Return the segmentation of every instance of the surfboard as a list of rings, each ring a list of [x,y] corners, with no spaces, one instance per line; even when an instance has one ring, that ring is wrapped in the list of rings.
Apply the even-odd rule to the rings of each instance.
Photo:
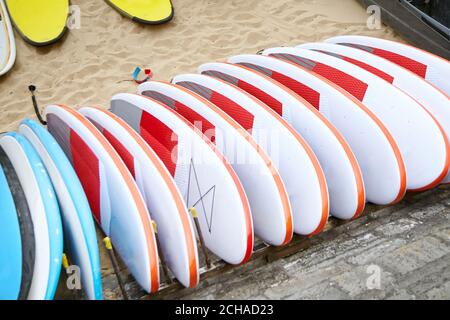
[[[195,234],[186,205],[171,175],[156,154],[136,132],[121,119],[110,112],[94,108],[85,107],[78,111],[93,123],[116,150],[134,177],[147,205],[149,211],[156,224],[161,251],[169,268],[178,280],[186,287],[193,287],[197,285],[199,278],[198,269],[199,265]]]
[[[388,60],[362,50],[347,46],[324,43],[309,43],[298,47],[324,52],[354,64],[382,78],[395,86],[413,98],[429,111],[438,122],[446,134],[448,140],[450,137],[450,100],[448,96],[440,90],[414,73]],[[446,183],[450,182],[450,174],[448,173],[443,182]]]
[[[229,58],[228,61],[256,71],[288,87],[306,100],[331,122],[347,141],[356,157],[362,172],[367,201],[381,205],[385,205],[397,202],[403,198],[406,190],[406,172],[402,156],[398,147],[391,134],[376,116],[358,100],[347,92],[330,81],[295,64],[282,60],[260,55],[240,55]]]
[[[0,165],[0,214],[2,223],[0,225],[0,240],[1,244],[0,249],[0,300],[16,300],[19,298],[22,276],[22,250],[20,228],[13,197],[4,173]]]
[[[278,246],[286,244],[291,240],[293,235],[292,220],[292,214],[288,197],[283,181],[267,154],[259,147],[249,133],[227,114],[209,101],[183,87],[173,84],[154,81],[142,83],[138,88],[139,93],[159,101],[174,110],[198,128],[212,142],[227,159],[240,179],[248,198],[252,214],[254,229],[256,235],[268,244]]]
[[[25,300],[28,296],[33,276],[33,271],[35,259],[35,242],[32,218],[25,194],[20,184],[19,179],[11,162],[0,145],[0,169],[2,169],[14,202],[15,210],[19,224],[21,243],[21,254],[22,260],[21,271],[20,290],[17,298],[20,300]],[[9,278],[9,275],[5,276]]]
[[[61,147],[70,161],[79,179],[87,197],[92,213],[106,235],[110,237],[115,249],[121,257],[130,272],[142,288],[147,292],[156,292],[159,287],[159,281],[158,256],[155,239],[150,217],[141,194],[133,178],[124,163],[110,144],[94,126],[78,112],[66,106],[58,105],[51,105],[46,107],[45,113],[47,118],[48,129]]]
[[[25,193],[28,205],[30,209],[33,222],[35,239],[35,259],[32,282],[28,297],[31,300],[49,300],[53,299],[57,286],[60,274],[63,248],[63,233],[60,213],[58,204],[51,181],[39,156],[25,137],[16,133],[7,133],[0,138],[0,145],[8,156],[17,174],[22,187]]]
[[[377,76],[353,64],[317,51],[295,48],[272,48],[264,51],[264,55],[285,59],[302,65],[308,69],[328,79],[347,91],[373,111],[383,122],[392,134],[400,149],[406,166],[407,174],[407,188],[412,191],[421,191],[429,189],[441,183],[447,174],[450,163],[448,141],[441,127],[425,108],[400,90]]]
[[[14,26],[21,36],[29,43],[36,46],[43,46],[52,44],[61,39],[67,30],[67,22],[69,11],[69,0],[5,0],[7,8]]]
[[[64,152],[50,133],[44,128],[34,121],[29,119],[25,119],[20,123],[19,132],[24,135],[36,150],[45,166],[53,185],[60,207],[65,243],[71,263],[79,267],[80,269],[81,282],[87,298],[91,300],[100,300],[103,296],[102,289],[100,260],[95,227],[88,201],[80,182],[70,162],[67,158]]]
[[[169,21],[173,18],[174,14],[174,10],[172,5],[171,0],[132,0],[134,1],[126,0],[104,0],[111,6],[124,16],[133,20],[140,23],[155,25],[156,24],[161,24]]]
[[[450,96],[450,83],[448,80],[450,73],[450,62],[436,55],[412,46],[393,41],[364,36],[340,36],[327,39],[326,42],[352,46],[364,50],[393,62],[415,73],[419,76],[430,82]]]
[[[288,193],[293,215],[294,232],[303,235],[312,235],[320,232],[324,227],[327,221],[329,212],[329,200],[326,180],[319,162],[311,149],[299,134],[288,123],[269,107],[244,91],[222,80],[200,74],[192,74],[188,75],[177,75],[171,82],[182,86],[202,96],[213,103],[237,121],[245,130],[249,131],[261,148],[265,150],[278,170],[284,182]]]
[[[246,262],[250,258],[253,248],[253,232],[252,219],[247,197],[237,175],[212,143],[207,140],[196,128],[170,108],[150,98],[134,94],[118,94],[111,99],[111,111],[126,121],[132,128],[138,132],[153,149],[164,163],[177,184],[188,208],[196,208],[200,227],[205,244],[210,251],[228,263],[233,264],[240,264]]]
[[[7,10],[5,5],[4,0],[0,0],[0,76],[8,72],[12,67],[15,61],[16,56],[16,52],[15,41],[12,27]]]
[[[360,167],[349,145],[335,127],[308,102],[283,85],[251,69],[242,66],[225,63],[209,63],[198,67],[200,73],[218,78],[228,82],[242,89],[269,106],[281,116],[296,129],[310,146],[319,160],[326,178],[330,200],[330,213],[337,218],[346,219],[351,219],[360,215],[365,208],[365,191]]]

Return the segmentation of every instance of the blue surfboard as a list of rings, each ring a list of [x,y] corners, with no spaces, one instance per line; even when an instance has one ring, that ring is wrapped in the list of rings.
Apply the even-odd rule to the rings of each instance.
[[[38,154],[28,140],[22,135],[15,133],[7,133],[0,138],[0,145],[7,155],[15,169],[27,199],[33,221],[36,244],[36,251],[33,278],[28,298],[31,299],[41,299],[50,300],[54,297],[59,279],[61,268],[63,245],[63,232],[61,219],[58,202],[50,179],[44,165],[41,160]]]
[[[88,201],[81,184],[69,160],[59,145],[50,133],[43,127],[33,120],[25,119],[21,124],[19,130],[30,142],[40,156],[46,168],[52,182],[59,201],[64,231],[65,243],[69,254],[70,262],[80,268],[82,285],[88,299],[94,299],[98,300],[103,298],[102,290],[100,261],[96,233],[93,218]]]
[[[22,275],[22,253],[21,238],[18,218],[15,207],[14,200],[4,173],[0,165],[0,253],[0,300],[15,300],[19,298]]]

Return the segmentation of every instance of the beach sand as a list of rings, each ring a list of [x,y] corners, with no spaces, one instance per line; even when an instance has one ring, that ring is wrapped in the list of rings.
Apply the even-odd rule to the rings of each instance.
[[[390,28],[384,27],[378,30],[369,30],[366,23],[369,16],[356,0],[225,0],[173,0],[176,15],[170,23],[158,26],[143,26],[124,18],[101,0],[71,0],[72,5],[78,5],[81,11],[81,28],[71,30],[62,41],[50,47],[38,48],[27,45],[16,32],[17,58],[15,66],[7,75],[0,78],[0,132],[17,129],[19,122],[25,117],[35,118],[27,85],[33,84],[37,86],[37,96],[41,109],[48,104],[65,104],[73,107],[90,106],[108,107],[111,96],[120,92],[136,92],[136,84],[130,80],[134,67],[152,68],[156,80],[169,80],[176,74],[196,71],[196,67],[203,63],[222,60],[231,55],[256,52],[261,49],[273,46],[286,46],[321,40],[333,36],[349,34],[369,35],[389,39],[401,40]],[[102,249],[102,267],[104,275],[112,272],[108,259]],[[106,292],[106,298],[114,298]]]

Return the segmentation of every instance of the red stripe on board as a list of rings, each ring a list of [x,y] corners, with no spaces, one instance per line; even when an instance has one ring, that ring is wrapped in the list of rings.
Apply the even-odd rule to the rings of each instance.
[[[254,116],[238,104],[233,101],[225,96],[213,91],[211,98],[211,102],[227,113],[229,115],[236,121],[246,130],[250,132],[253,126]]]
[[[394,77],[384,72],[377,68],[367,64],[361,61],[353,59],[348,57],[344,57],[344,60],[349,62],[362,68],[371,73],[376,75],[392,84],[394,81]]]
[[[70,146],[74,169],[81,183],[88,200],[91,209],[97,221],[101,224],[101,208],[100,189],[99,160],[90,148],[81,138],[77,133],[70,129]]]
[[[421,77],[425,78],[427,70],[427,66],[417,61],[412,59],[393,52],[381,49],[375,48],[371,48],[373,49],[372,53],[378,56],[382,57],[403,67],[415,73]]]
[[[107,139],[124,162],[127,167],[134,178],[135,178],[134,158],[131,153],[129,153],[126,147],[108,131],[104,129],[103,128],[102,132],[105,138]]]
[[[240,80],[238,80],[237,86],[258,99],[265,103],[281,116],[282,116],[282,103],[277,100],[270,95],[254,86],[244,81]]]
[[[215,143],[215,129],[214,125],[192,109],[178,101],[175,101],[175,110],[181,115],[185,118],[201,131],[211,142]]]
[[[149,144],[166,166],[172,176],[174,176],[176,167],[177,157],[177,151],[178,137],[172,130],[157,118],[147,112],[143,112],[142,115],[140,125],[140,133],[144,140]]]
[[[338,85],[351,94],[356,98],[361,101],[363,101],[365,95],[368,87],[366,83],[348,74],[330,66],[320,63],[316,63],[316,66],[311,70],[314,72],[319,74],[333,82]]]
[[[301,83],[296,80],[277,72],[272,71],[272,78],[277,81],[286,86],[292,90],[306,100],[318,110],[320,105],[320,93],[305,85]]]

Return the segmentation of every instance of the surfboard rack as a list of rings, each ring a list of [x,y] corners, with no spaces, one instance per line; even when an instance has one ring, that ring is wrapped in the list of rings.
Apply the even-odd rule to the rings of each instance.
[[[192,215],[199,238],[199,241],[201,246],[205,261],[207,269],[211,269],[211,261],[208,253],[208,249],[206,247],[202,233],[198,219],[198,213],[195,207],[193,207],[189,209],[189,213]]]
[[[123,281],[120,275],[120,273],[117,260],[114,253],[111,241],[109,237],[105,237],[103,240],[104,243],[110,258],[114,271],[115,274],[117,278],[118,284],[122,294],[124,300],[129,300],[129,297],[125,289]]]

